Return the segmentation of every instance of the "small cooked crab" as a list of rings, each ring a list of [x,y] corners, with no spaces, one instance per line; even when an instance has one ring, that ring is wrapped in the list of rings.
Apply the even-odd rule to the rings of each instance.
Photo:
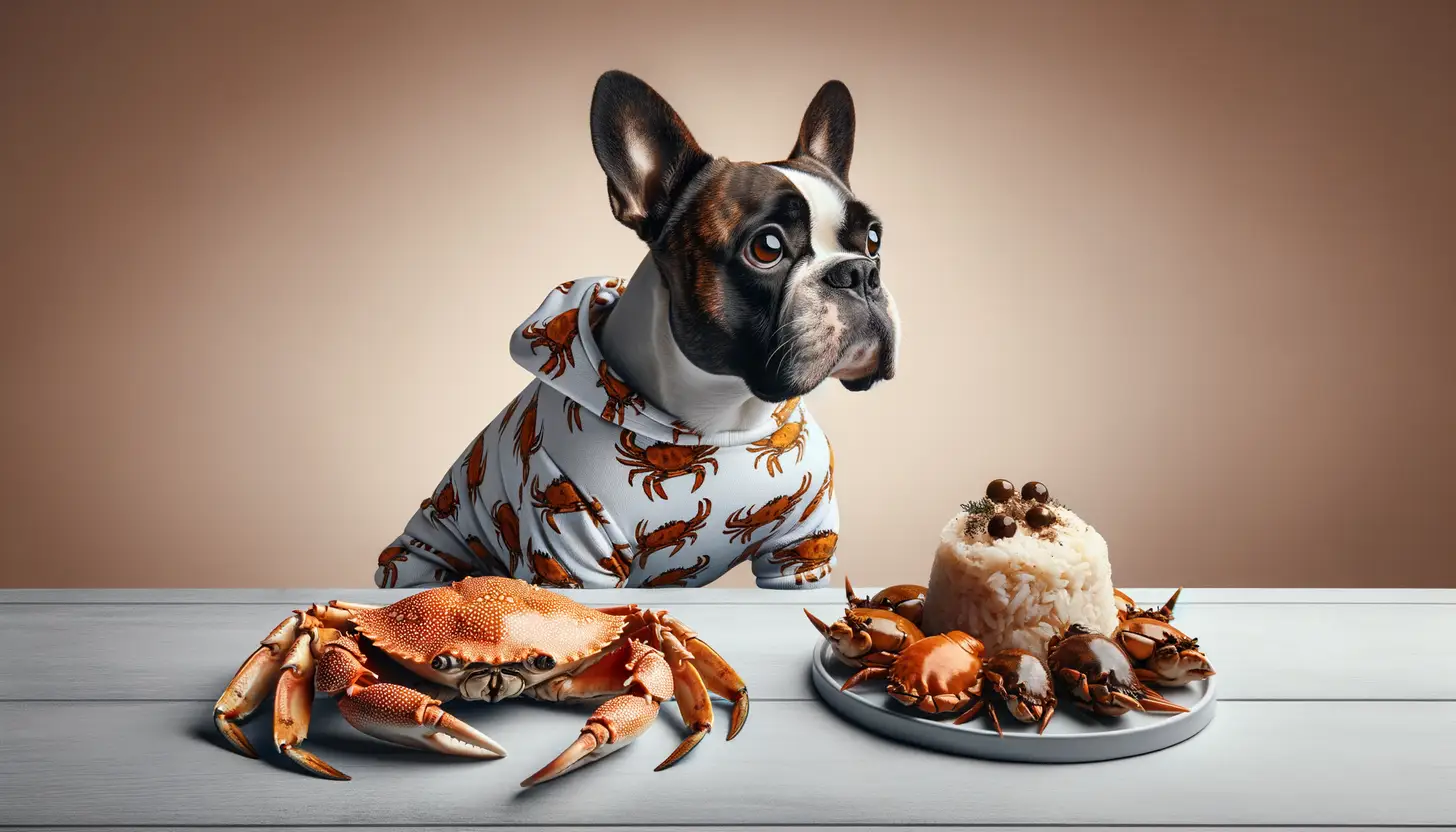
[[[884,588],[869,598],[858,597],[846,576],[845,589],[848,602],[851,607],[888,610],[905,618],[918,626],[921,622],[927,587],[920,585],[900,584]]]
[[[1114,587],[1113,593],[1119,621],[1123,621],[1135,618],[1149,618],[1170,623],[1173,619],[1173,609],[1181,593],[1180,586],[1160,609],[1144,609],[1138,608],[1132,598]]]
[[[1044,732],[1055,711],[1057,703],[1052,676],[1044,661],[1036,655],[1025,650],[1009,648],[992,656],[984,662],[983,673],[990,694],[1001,700],[1016,719],[1024,723],[1038,723],[1038,734]],[[975,718],[984,708],[999,736],[1003,733],[994,705],[988,697],[984,697],[956,719],[954,724],[961,724]]]
[[[1074,703],[1083,709],[1107,716],[1119,716],[1130,710],[1182,713],[1189,709],[1169,701],[1143,684],[1136,673],[1128,656],[1115,641],[1081,624],[1073,623],[1062,634],[1052,637],[1048,644],[1048,664],[1055,677],[1069,688]]]
[[[350,779],[300,745],[307,736],[315,691],[337,696],[343,718],[360,731],[394,743],[476,758],[504,757],[504,748],[439,705],[452,698],[495,702],[522,695],[542,701],[605,700],[588,719],[575,743],[520,785],[526,787],[550,780],[629,744],[654,722],[661,703],[675,696],[684,722],[692,732],[656,770],[661,770],[680,760],[713,728],[710,691],[734,703],[728,739],[739,733],[748,715],[747,687],[729,664],[691,630],[665,612],[626,606],[597,609],[513,578],[473,577],[411,595],[382,608],[336,601],[298,610],[274,629],[238,671],[214,707],[214,721],[221,732],[242,754],[258,756],[239,727],[275,690],[274,739],[277,749],[309,772],[335,779]],[[438,699],[416,690],[413,684],[433,691]]]
[[[912,644],[925,637],[916,624],[889,610],[861,608],[849,608],[841,619],[828,625],[805,609],[806,616],[829,643],[836,657],[845,664],[857,668],[868,666],[887,667],[893,664],[899,653]]]
[[[952,631],[919,639],[903,649],[889,666],[866,666],[849,678],[839,689],[848,690],[871,679],[888,679],[887,693],[902,704],[933,714],[948,714],[960,711],[980,700],[983,680],[981,657],[985,647],[979,640],[961,631]]]
[[[1139,617],[1122,620],[1112,636],[1132,660],[1136,674],[1143,682],[1160,687],[1179,687],[1215,675],[1215,671],[1199,647],[1197,639],[1191,637],[1164,620],[1146,617]]]

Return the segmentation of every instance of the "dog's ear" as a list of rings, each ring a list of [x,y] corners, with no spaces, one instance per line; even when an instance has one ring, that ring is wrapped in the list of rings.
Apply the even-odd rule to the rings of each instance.
[[[610,204],[614,216],[646,242],[654,240],[681,189],[712,157],[701,149],[679,116],[658,93],[637,77],[625,72],[615,70],[604,73],[598,80],[593,95],[590,118],[592,142],[599,163],[606,174]]]
[[[798,138],[790,155],[790,160],[805,157],[811,158],[825,165],[844,183],[848,185],[848,173],[854,148],[855,116],[853,101],[847,86],[838,80],[830,80],[822,86],[809,105],[803,118]]]

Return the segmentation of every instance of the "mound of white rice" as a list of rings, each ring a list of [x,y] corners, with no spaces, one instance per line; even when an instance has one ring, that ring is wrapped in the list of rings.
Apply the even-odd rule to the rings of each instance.
[[[1028,504],[1014,497],[1011,505],[997,507],[1019,521],[1016,535],[996,540],[985,531],[985,515],[962,510],[944,527],[931,569],[923,613],[923,631],[928,635],[957,629],[970,634],[985,643],[987,655],[1006,648],[1020,648],[1045,658],[1047,641],[1071,623],[1080,623],[1104,634],[1112,634],[1117,622],[1108,546],[1102,535],[1063,505],[1049,505],[1060,521],[1047,529],[1033,530],[1022,521]]]

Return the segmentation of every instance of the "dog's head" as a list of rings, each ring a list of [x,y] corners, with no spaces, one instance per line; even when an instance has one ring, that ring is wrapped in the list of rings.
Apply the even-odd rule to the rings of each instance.
[[[607,178],[610,205],[614,216],[648,244],[669,291],[671,332],[685,355],[703,371],[740,377],[755,396],[767,401],[781,401],[807,393],[832,376],[850,390],[863,390],[893,376],[900,328],[894,302],[881,279],[882,223],[876,214],[850,190],[848,175],[854,142],[855,114],[849,90],[839,81],[826,82],[810,103],[788,159],[770,163],[733,162],[704,152],[676,112],[648,84],[629,74],[613,70],[598,79],[591,107],[591,132],[595,152]]]

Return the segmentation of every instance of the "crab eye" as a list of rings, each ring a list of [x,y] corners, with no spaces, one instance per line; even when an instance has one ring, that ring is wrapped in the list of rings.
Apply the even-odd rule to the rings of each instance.
[[[555,659],[549,655],[539,655],[533,659],[532,663],[534,668],[539,671],[548,671],[554,668],[556,664]]]
[[[431,663],[431,667],[437,671],[446,672],[455,670],[462,666],[462,662],[458,657],[448,654],[442,654],[435,656]]]

